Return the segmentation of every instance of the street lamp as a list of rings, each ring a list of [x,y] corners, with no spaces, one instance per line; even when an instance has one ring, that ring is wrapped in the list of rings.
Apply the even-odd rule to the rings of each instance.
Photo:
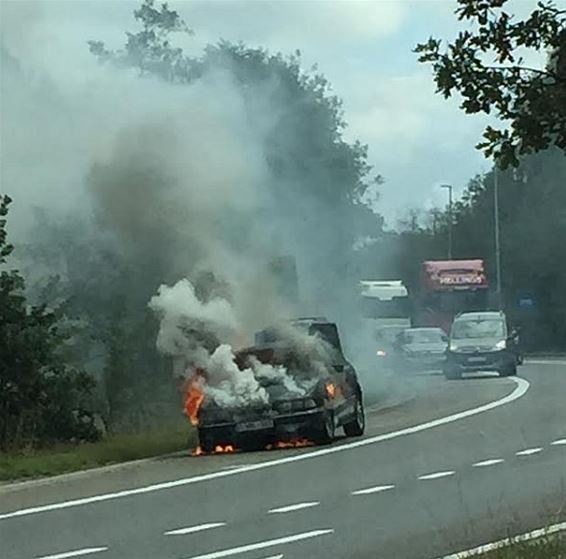
[[[501,268],[501,258],[500,235],[499,210],[499,170],[498,170],[497,161],[494,166],[494,218],[495,240],[496,273],[496,290],[498,310],[502,310],[502,291]]]
[[[443,184],[439,187],[448,189],[449,196],[448,213],[449,222],[448,233],[448,258],[451,259],[452,257],[452,227],[453,223],[452,208],[452,198],[453,186],[449,184]]]

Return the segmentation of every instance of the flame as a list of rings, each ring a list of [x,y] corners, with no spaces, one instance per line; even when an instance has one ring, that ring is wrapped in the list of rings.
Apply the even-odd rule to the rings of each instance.
[[[275,449],[300,448],[314,445],[314,442],[304,438],[298,439],[293,439],[285,441],[278,441],[272,445],[268,445],[267,450]]]
[[[192,425],[196,426],[199,422],[198,417],[198,413],[205,397],[202,388],[203,377],[197,370],[193,375],[189,381],[185,392],[184,411]]]
[[[232,445],[216,445],[215,450],[210,454],[217,454],[232,453],[236,452],[236,448]],[[199,444],[191,453],[191,456],[197,457],[198,456],[202,456],[207,454]]]
[[[235,447],[232,445],[226,445],[224,446],[220,445],[216,445],[214,452],[215,453],[231,453],[235,452]]]
[[[328,395],[330,398],[334,398],[336,394],[336,385],[330,382],[326,384],[326,391]]]

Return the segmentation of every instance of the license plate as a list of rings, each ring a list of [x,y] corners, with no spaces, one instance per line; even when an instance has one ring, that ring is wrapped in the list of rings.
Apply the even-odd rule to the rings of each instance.
[[[486,361],[486,358],[484,357],[470,357],[468,360],[469,362],[474,363],[482,363]]]
[[[261,420],[245,422],[242,422],[236,425],[236,430],[239,432],[248,431],[252,431],[265,429],[269,429],[274,427],[274,422],[270,418],[265,420]]]

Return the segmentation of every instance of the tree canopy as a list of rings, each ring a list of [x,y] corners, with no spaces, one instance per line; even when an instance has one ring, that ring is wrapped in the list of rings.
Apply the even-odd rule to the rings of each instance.
[[[470,24],[468,29],[461,31],[453,42],[444,45],[441,40],[432,38],[416,47],[420,62],[431,64],[438,92],[446,98],[458,92],[462,98],[461,108],[468,113],[494,114],[506,124],[506,128],[498,128],[488,125],[478,146],[489,157],[493,156],[502,167],[519,164],[519,156],[539,151],[554,146],[566,151],[566,11],[550,1],[538,2],[537,7],[526,19],[518,20],[504,9],[508,0],[457,0],[459,6],[456,11],[459,20]],[[533,55],[547,58],[539,67],[532,67],[528,61]]]
[[[90,406],[94,385],[93,379],[87,374],[66,365],[61,355],[65,339],[59,328],[56,314],[43,306],[29,306],[24,295],[25,280],[17,271],[2,269],[0,273],[0,449],[50,443],[61,441],[75,441],[94,440],[99,436]],[[0,195],[0,265],[5,268],[14,247],[7,241],[6,218],[11,200],[7,195]]]

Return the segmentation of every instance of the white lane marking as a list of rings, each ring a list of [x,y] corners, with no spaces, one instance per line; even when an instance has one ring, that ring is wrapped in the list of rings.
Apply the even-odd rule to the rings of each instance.
[[[358,490],[352,492],[352,495],[366,495],[381,492],[395,488],[395,485],[385,485],[383,486],[376,486]]]
[[[543,448],[538,447],[536,448],[531,448],[516,452],[517,457],[518,456],[528,456],[532,455],[537,454],[543,451]]]
[[[108,547],[97,547],[93,548],[85,548],[77,550],[66,552],[50,555],[38,557],[35,559],[63,559],[91,554],[102,552],[108,550]]]
[[[321,503],[319,502],[304,502],[272,509],[268,511],[268,514],[277,513],[285,513],[312,507],[317,506]]]
[[[16,510],[8,513],[0,514],[0,520],[40,513],[116,499],[159,491],[187,485],[264,469],[327,455],[382,442],[405,436],[410,435],[480,414],[508,404],[524,396],[530,387],[529,382],[519,377],[510,378],[516,385],[515,389],[505,397],[486,404],[408,428],[342,444],[323,448],[274,460],[247,465],[231,470],[218,471],[210,473],[147,486],[110,493],[106,493],[83,498]]]
[[[515,542],[523,542],[539,538],[547,535],[551,535],[558,532],[566,530],[566,522],[556,524],[545,528],[539,529],[509,538],[486,544],[470,549],[449,555],[437,558],[438,559],[464,559],[489,552],[490,551],[505,547]]]
[[[257,550],[284,544],[308,539],[324,535],[333,533],[334,529],[321,529],[279,538],[245,545],[233,548],[218,551],[192,557],[189,559],[218,559]]]
[[[421,480],[433,480],[451,476],[455,475],[455,471],[440,471],[442,472],[438,472],[419,476],[418,479]]]
[[[485,467],[502,463],[504,462],[504,459],[498,458],[500,459],[490,459],[478,462],[473,464],[473,467]]]
[[[537,359],[531,360],[529,359],[525,361],[525,364],[546,365],[566,365],[566,361],[562,360],[535,360]]]
[[[264,558],[265,559],[283,559],[284,555],[282,554],[278,554],[280,555],[275,555]]]
[[[164,532],[164,535],[183,535],[202,531],[207,530],[214,528],[225,526],[227,524],[224,522],[217,522],[215,523],[209,523],[188,527],[176,529]]]
[[[554,441],[550,444],[555,446],[562,445],[566,445],[566,439],[559,439]]]

